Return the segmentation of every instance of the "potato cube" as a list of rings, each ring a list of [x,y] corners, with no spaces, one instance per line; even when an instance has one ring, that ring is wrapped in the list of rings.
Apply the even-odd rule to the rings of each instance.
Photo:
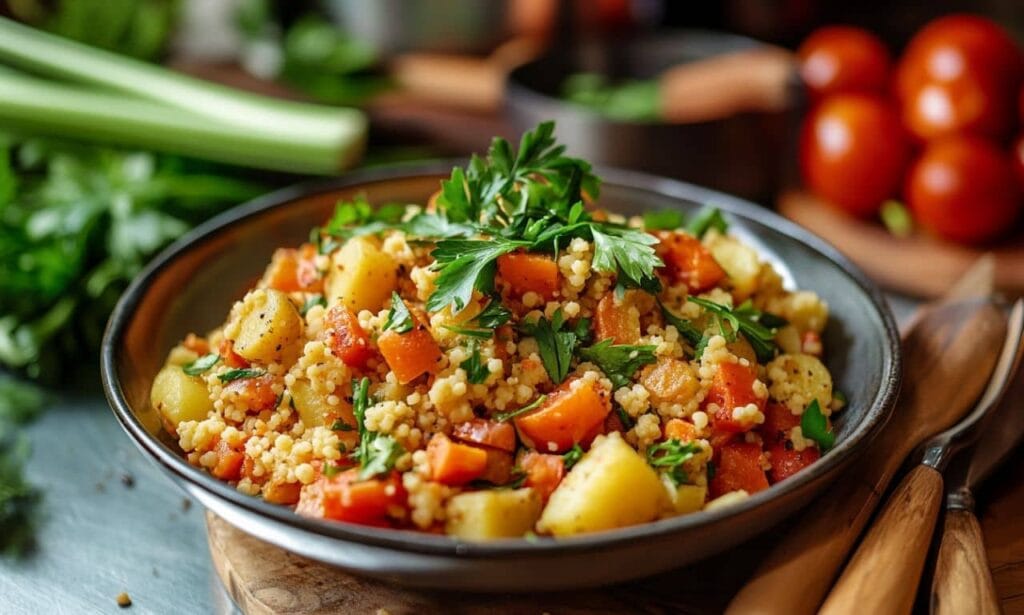
[[[725,271],[731,283],[737,299],[742,300],[748,297],[757,290],[761,267],[761,263],[757,253],[754,249],[729,236],[721,235],[715,235],[709,241],[707,246],[718,263]]]
[[[150,398],[152,407],[159,412],[165,423],[174,430],[181,421],[199,421],[207,418],[209,413],[213,408],[213,403],[210,399],[207,385],[200,377],[186,375],[180,366],[166,365],[158,373],[152,385]]]
[[[330,304],[341,303],[357,313],[364,309],[372,311],[379,310],[397,286],[397,265],[392,257],[381,250],[373,239],[368,237],[358,237],[350,240],[333,256],[327,284],[327,297]]]
[[[446,507],[446,533],[468,540],[485,540],[510,537],[519,537],[532,529],[540,514],[542,502],[539,495],[532,487],[513,490],[492,490],[462,493],[451,498]]]
[[[229,329],[229,337],[234,342],[233,351],[248,361],[263,363],[279,362],[288,365],[294,362],[301,351],[301,342],[303,331],[303,321],[297,309],[285,293],[271,289],[259,289],[249,293],[244,299],[236,321]]]

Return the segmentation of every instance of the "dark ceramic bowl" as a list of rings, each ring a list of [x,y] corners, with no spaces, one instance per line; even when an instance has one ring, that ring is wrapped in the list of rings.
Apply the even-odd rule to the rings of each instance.
[[[683,183],[630,172],[599,169],[605,180],[600,203],[623,214],[670,206],[688,211],[710,202],[727,212],[734,232],[756,246],[792,284],[819,292],[831,305],[832,315],[824,339],[828,352],[826,363],[851,402],[836,420],[838,444],[810,468],[735,505],[622,529],[570,538],[467,543],[449,537],[316,520],[298,516],[290,510],[241,493],[187,463],[149,406],[149,388],[169,349],[189,331],[207,331],[222,322],[231,305],[261,273],[275,248],[304,242],[310,228],[328,218],[336,201],[364,194],[372,202],[424,202],[451,170],[451,161],[353,173],[345,178],[282,190],[236,208],[200,226],[159,255],[124,293],[110,320],[102,347],[102,377],[109,402],[128,435],[166,474],[211,511],[246,532],[285,549],[345,569],[402,584],[462,590],[537,590],[600,585],[648,575],[704,558],[749,538],[798,510],[856,459],[857,453],[882,428],[896,398],[900,374],[899,341],[895,324],[877,289],[835,249],[790,222],[736,198]]]

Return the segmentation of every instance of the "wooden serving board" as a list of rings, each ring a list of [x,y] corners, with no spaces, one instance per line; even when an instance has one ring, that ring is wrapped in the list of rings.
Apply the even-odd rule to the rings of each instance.
[[[598,589],[536,594],[473,594],[407,589],[352,575],[264,543],[208,513],[207,518],[208,538],[214,569],[238,607],[247,615],[287,613],[302,615],[345,613],[374,615],[381,608],[391,615],[431,613],[472,614],[510,613],[569,615],[588,613],[665,613],[698,614],[720,613],[763,556],[786,533],[786,524],[746,544],[698,564],[631,583]],[[997,592],[1006,615],[1024,615],[1024,499],[1024,453],[1023,449],[989,481],[985,490],[979,494],[981,523]],[[921,584],[930,587],[930,577],[927,573]],[[927,612],[925,602],[916,610]]]
[[[906,238],[895,237],[877,222],[857,219],[829,206],[813,195],[802,191],[789,191],[781,194],[777,202],[780,213],[830,242],[874,279],[887,288],[914,296],[931,298],[941,296],[986,250],[948,243],[918,232]],[[990,249],[996,260],[996,286],[1002,290],[1015,294],[1024,294],[1024,233],[1001,241]]]

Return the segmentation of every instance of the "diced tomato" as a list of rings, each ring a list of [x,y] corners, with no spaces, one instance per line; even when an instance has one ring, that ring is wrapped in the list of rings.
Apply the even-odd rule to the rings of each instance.
[[[487,452],[483,449],[453,442],[443,434],[435,434],[427,445],[427,457],[429,462],[432,480],[448,485],[462,485],[482,476],[486,469],[487,463]]]
[[[401,334],[391,330],[383,332],[378,339],[379,350],[401,384],[406,384],[426,373],[433,374],[437,372],[442,356],[440,348],[428,329],[419,323],[413,330]]]
[[[201,356],[208,354],[210,351],[210,347],[208,341],[204,338],[198,336],[193,333],[189,333],[181,344],[187,349],[192,351]]]
[[[673,418],[666,423],[664,429],[664,436],[666,440],[673,439],[680,441],[682,443],[688,443],[696,440],[698,435],[696,427],[692,423],[681,420],[682,419]]]
[[[211,473],[220,480],[229,481],[236,481],[240,479],[242,467],[245,457],[244,453],[232,448],[223,440],[219,439],[214,449],[217,456],[217,461],[215,466],[211,469]]]
[[[629,294],[625,295],[621,301],[617,301],[614,292],[610,292],[599,301],[594,318],[594,328],[596,340],[612,339],[614,344],[636,344],[640,337],[640,319],[639,312],[629,300]]]
[[[666,270],[673,281],[685,283],[692,292],[701,292],[712,288],[725,278],[726,273],[715,260],[711,253],[696,237],[680,232],[660,232],[655,235],[661,240],[656,249],[659,255],[665,263]]]
[[[513,252],[499,257],[497,261],[498,273],[509,285],[514,293],[521,295],[531,291],[536,293],[546,300],[550,300],[555,297],[559,289],[559,272],[557,264],[553,259],[547,256],[522,252]]]
[[[787,447],[787,442],[771,445],[767,450],[772,468],[768,471],[772,484],[783,480],[812,464],[820,458],[820,453],[817,448],[809,447],[799,451]]]
[[[760,444],[744,442],[732,442],[716,450],[716,459],[715,474],[710,483],[710,493],[712,498],[737,490],[743,490],[751,494],[767,488],[769,484],[764,470],[762,466],[762,450]]]
[[[393,472],[386,477],[360,480],[358,467],[340,473],[332,477],[322,476],[312,483],[302,487],[296,509],[297,513],[308,516],[369,525],[386,525],[388,510],[392,507],[405,505],[406,495],[398,472]]]
[[[256,412],[273,408],[277,403],[278,395],[273,389],[274,377],[269,374],[250,378],[243,378],[231,381],[224,388],[225,392],[237,395],[237,400],[243,402],[250,411]]]
[[[555,392],[549,395],[545,402],[538,408],[514,419],[517,428],[524,441],[530,446],[538,450],[548,452],[565,452],[575,444],[584,442],[596,436],[595,429],[603,426],[603,421],[611,410],[609,395],[595,382],[588,384],[569,380]]]
[[[225,337],[219,344],[218,351],[222,361],[229,367],[237,369],[240,368],[245,368],[250,366],[251,363],[233,351],[233,342]]]
[[[375,355],[367,334],[361,326],[355,313],[347,307],[342,305],[337,305],[327,312],[324,323],[327,340],[333,354],[348,366],[358,368],[365,368],[367,361]]]
[[[526,474],[525,486],[533,488],[541,497],[545,502],[564,477],[566,472],[564,461],[561,455],[544,454],[529,450],[521,459],[520,466]]]
[[[276,250],[265,274],[264,279],[268,287],[285,292],[320,292],[323,288],[323,281],[315,265],[316,248],[310,244],[304,244],[299,250],[283,248]]]
[[[713,403],[719,407],[711,417],[712,426],[713,430],[733,433],[748,430],[756,425],[745,424],[732,418],[732,410],[753,403],[762,411],[767,399],[760,398],[754,393],[753,386],[756,376],[750,369],[737,363],[723,362],[719,366],[707,396],[704,402],[705,406]]]
[[[793,414],[786,405],[775,402],[768,402],[764,408],[765,420],[758,430],[767,446],[784,443],[790,439],[790,434],[793,428],[800,425],[801,417]]]
[[[272,483],[264,487],[263,494],[264,499],[271,503],[285,505],[294,505],[299,501],[302,484],[297,482],[283,482],[281,483]]]
[[[486,457],[486,463],[484,471],[479,478],[484,481],[497,485],[503,485],[509,482],[512,476],[513,464],[513,457],[512,453],[501,450],[491,448],[485,449]]]
[[[469,442],[509,452],[515,452],[516,440],[515,429],[511,423],[501,422],[478,418],[455,425],[453,430],[452,437],[460,441]]]

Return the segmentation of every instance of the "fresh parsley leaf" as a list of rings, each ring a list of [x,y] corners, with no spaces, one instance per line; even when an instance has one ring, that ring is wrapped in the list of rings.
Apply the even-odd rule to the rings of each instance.
[[[525,242],[494,238],[486,240],[446,239],[437,243],[431,255],[435,260],[433,268],[441,273],[435,281],[436,288],[428,299],[426,307],[430,312],[438,312],[451,304],[453,311],[461,311],[471,300],[475,289],[488,295],[493,289],[497,258],[525,245]]]
[[[214,366],[220,361],[220,356],[215,353],[209,353],[181,367],[183,372],[190,376],[197,376],[207,371]]]
[[[591,232],[594,243],[594,255],[592,263],[595,270],[616,274],[620,282],[629,287],[640,288],[654,293],[661,289],[660,281],[653,272],[664,264],[656,254],[652,246],[658,243],[658,239],[640,230],[608,225],[592,225]]]
[[[689,344],[695,348],[699,345],[703,336],[703,332],[696,328],[690,321],[677,316],[673,313],[663,304],[659,300],[659,305],[663,316],[667,324],[672,325]]]
[[[468,344],[469,356],[459,366],[466,371],[468,381],[472,384],[481,384],[487,379],[490,374],[487,364],[482,358],[477,344],[475,338]]]
[[[764,362],[771,360],[777,353],[778,347],[775,342],[776,328],[767,326],[760,321],[764,318],[764,313],[755,309],[749,300],[737,308],[733,308],[701,298],[690,296],[688,300],[703,307],[718,319],[721,333],[729,341],[735,341],[737,332],[742,334],[751,345],[759,361]],[[780,318],[771,314],[769,318],[770,322],[785,322]],[[724,325],[729,323],[729,329]]]
[[[405,333],[414,329],[414,320],[411,313],[408,308],[397,293],[392,291],[392,305],[387,315],[383,328],[384,331],[392,330],[398,333]]]
[[[380,233],[399,224],[408,207],[397,203],[390,203],[382,205],[376,209],[366,200],[365,196],[361,195],[354,200],[347,202],[340,202],[336,205],[334,213],[323,230],[330,236],[348,239],[358,236]]]
[[[628,431],[630,429],[635,425],[635,421],[625,410],[622,406],[616,403],[615,406],[615,410],[624,429]]]
[[[232,369],[219,375],[218,377],[220,381],[225,383],[241,379],[255,378],[262,376],[266,373],[264,370],[251,368],[243,368],[239,369]]]
[[[505,324],[511,319],[511,312],[502,303],[500,297],[494,296],[477,316],[473,320],[481,327],[487,329],[493,329]]]
[[[579,353],[581,358],[595,363],[611,381],[615,389],[628,385],[630,380],[637,370],[644,365],[655,362],[656,358],[654,352],[657,346],[651,345],[615,345],[611,339],[605,339],[592,346],[581,349]]]
[[[676,486],[690,482],[685,472],[683,465],[697,454],[701,450],[700,446],[693,442],[685,443],[673,438],[653,445],[647,448],[646,454],[649,465],[659,470],[663,470]]]
[[[307,299],[306,301],[300,309],[300,313],[304,318],[309,310],[316,306],[327,307],[327,302],[325,297],[321,294],[316,294]]]
[[[722,233],[728,232],[728,223],[719,209],[715,207],[705,207],[694,216],[686,226],[686,230],[698,238],[702,238],[712,227]]]
[[[545,402],[548,397],[545,395],[541,395],[532,402],[518,409],[496,414],[493,418],[499,422],[505,422],[515,417],[529,412],[537,408]]]
[[[569,371],[574,352],[579,340],[575,330],[563,330],[566,323],[560,307],[553,315],[551,320],[541,317],[535,322],[523,323],[523,331],[535,338],[538,344],[541,359],[546,371],[554,384],[560,384],[566,377]]]
[[[674,230],[682,227],[685,223],[685,216],[681,211],[674,209],[664,209],[660,210],[645,212],[643,215],[644,229],[648,231],[655,230]]]
[[[569,451],[562,455],[565,470],[568,471],[577,464],[584,454],[584,452],[577,442]]]
[[[428,239],[438,239],[462,237],[470,237],[476,233],[475,227],[469,224],[451,222],[447,217],[427,212],[419,212],[408,221],[399,227],[411,237],[419,240]]]
[[[698,342],[694,349],[694,354],[695,358],[699,360],[702,356],[710,340],[710,336],[705,333]]]
[[[814,399],[807,407],[801,417],[801,431],[804,437],[809,439],[815,441],[823,452],[827,451],[833,447],[835,443],[835,434],[829,427],[827,419],[822,412],[818,400]]]
[[[359,480],[366,480],[380,474],[390,471],[399,457],[406,451],[392,436],[369,431],[365,425],[365,417],[369,404],[369,378],[363,377],[360,381],[353,380],[353,413],[357,422],[357,428],[360,438],[357,450],[351,456],[359,462],[361,469],[359,475]]]

